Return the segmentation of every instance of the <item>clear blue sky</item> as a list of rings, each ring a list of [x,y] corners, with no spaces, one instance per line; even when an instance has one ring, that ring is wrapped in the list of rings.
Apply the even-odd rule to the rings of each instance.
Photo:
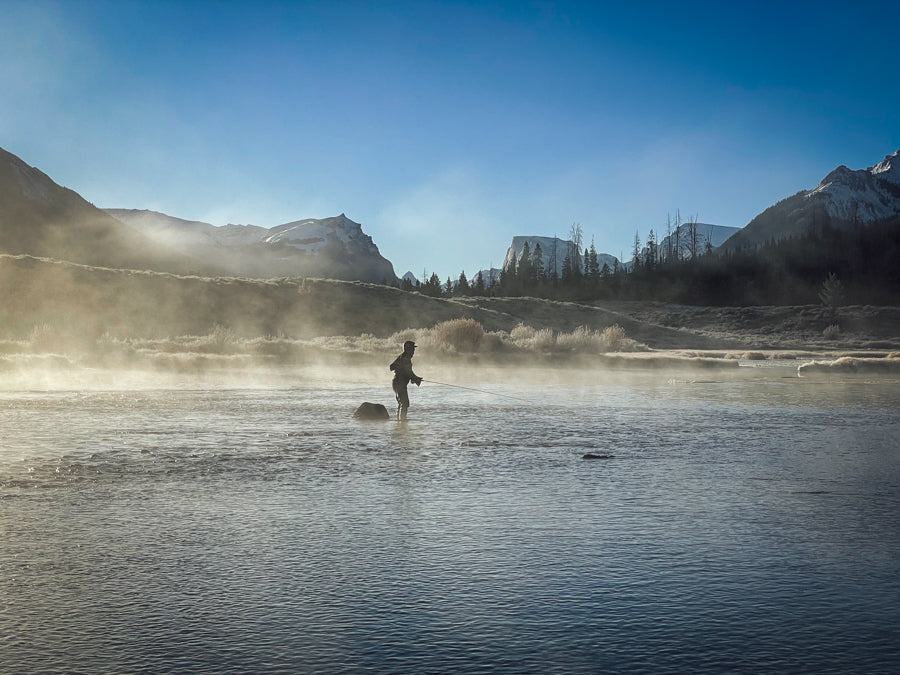
[[[605,252],[628,251],[635,228],[664,227],[667,210],[697,215],[705,222],[739,226],[777,199],[814,184],[835,165],[868,166],[900,146],[900,2],[431,3],[379,2],[0,2],[0,144],[100,206],[150,208],[187,218],[266,225],[345,212],[362,224],[400,273],[425,267],[444,276],[499,263],[513,234],[562,234],[577,220]]]

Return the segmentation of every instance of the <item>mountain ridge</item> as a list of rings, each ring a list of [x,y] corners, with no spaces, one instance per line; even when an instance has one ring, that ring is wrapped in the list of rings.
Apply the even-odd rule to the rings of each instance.
[[[800,235],[810,228],[828,226],[845,228],[886,221],[900,215],[900,149],[886,156],[881,161],[865,169],[851,169],[844,165],[840,165],[828,173],[816,187],[799,191],[777,202],[757,215],[743,228],[724,243],[720,250],[727,251],[758,246],[768,241]]]

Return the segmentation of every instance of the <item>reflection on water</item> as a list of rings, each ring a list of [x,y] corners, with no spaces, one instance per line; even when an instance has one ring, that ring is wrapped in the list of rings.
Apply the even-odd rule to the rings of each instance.
[[[816,384],[774,378],[695,382],[661,379],[570,387],[493,385],[496,390],[535,400],[531,405],[427,386],[415,391],[410,423],[358,424],[349,417],[363,399],[390,403],[390,390],[346,387],[250,390],[7,393],[0,395],[0,671],[410,671],[783,670],[896,672],[900,667],[900,421],[900,385],[872,383]],[[613,460],[588,462],[579,458],[589,451],[615,454]]]

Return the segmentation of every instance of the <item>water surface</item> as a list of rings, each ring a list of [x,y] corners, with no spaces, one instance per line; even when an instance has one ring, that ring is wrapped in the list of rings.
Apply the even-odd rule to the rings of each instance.
[[[526,403],[433,386],[415,390],[409,423],[359,424],[348,417],[359,401],[390,401],[389,389],[321,383],[278,389],[177,388],[160,390],[3,392],[0,397],[0,672],[135,672],[488,671],[524,672],[623,671],[744,671],[887,672],[900,670],[900,384],[872,381],[817,383],[775,376],[693,381],[656,376],[590,384],[476,384],[530,400]],[[613,454],[615,459],[584,461],[585,452]]]

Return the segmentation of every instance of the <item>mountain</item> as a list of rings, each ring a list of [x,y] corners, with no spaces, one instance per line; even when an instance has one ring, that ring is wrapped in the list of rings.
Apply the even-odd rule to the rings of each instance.
[[[401,278],[401,281],[408,281],[414,286],[418,285],[419,281],[415,275],[411,271],[407,271]]]
[[[396,278],[392,264],[381,256],[371,237],[363,232],[361,225],[347,218],[345,214],[323,219],[303,219],[268,228],[254,225],[230,224],[218,227],[201,221],[186,220],[155,211],[106,208],[106,212],[166,245],[183,249],[201,258],[215,261],[226,269],[228,274],[260,278],[272,278],[282,276],[311,276],[350,280],[381,282],[394,282]]]
[[[27,254],[98,266],[180,272],[219,273],[219,268],[215,264],[205,265],[179,250],[172,249],[146,236],[136,229],[116,219],[88,202],[75,192],[56,183],[45,174],[7,151],[0,149],[0,251],[15,254]]]
[[[554,259],[557,274],[561,274],[564,258],[574,252],[574,243],[568,240],[564,240],[554,237],[532,236],[514,236],[506,254],[503,265],[503,269],[507,269],[514,258],[519,261],[523,252],[525,243],[528,242],[532,255],[537,245],[540,245],[545,270],[549,272],[554,266]],[[601,268],[606,263],[611,269],[617,261],[617,257],[604,253],[598,253],[598,261]]]
[[[880,162],[866,169],[853,170],[841,165],[828,174],[815,189],[801,191],[773,205],[758,215],[745,227],[726,241],[720,249],[726,251],[759,246],[763,242],[801,235],[810,228],[828,225],[837,228],[845,228],[885,221],[900,215],[900,150],[887,156]]]
[[[227,246],[248,244],[261,241],[270,230],[252,225],[237,225],[229,224],[220,228],[206,222],[186,220],[155,211],[147,210],[108,208],[103,210],[119,220],[139,230],[146,235],[173,246],[183,247],[187,246],[220,245]]]

